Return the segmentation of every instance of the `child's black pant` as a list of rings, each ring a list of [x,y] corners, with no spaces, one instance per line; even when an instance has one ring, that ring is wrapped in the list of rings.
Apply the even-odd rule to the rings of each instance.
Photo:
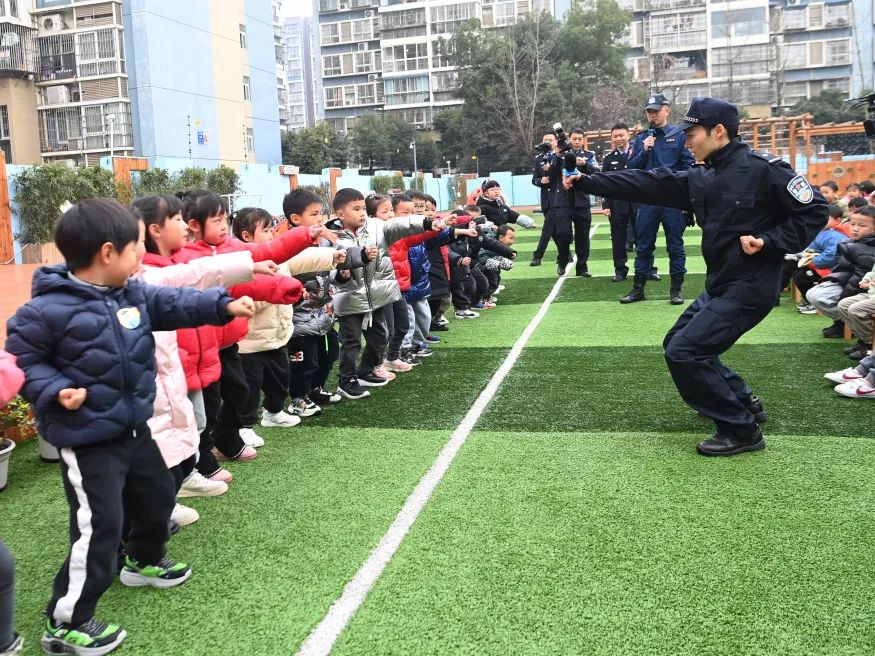
[[[820,282],[823,278],[817,272],[809,268],[796,268],[792,275],[792,278],[796,287],[800,291],[804,303],[807,292],[814,287],[816,283]]]
[[[462,310],[468,310],[474,301],[474,296],[476,292],[476,284],[472,276],[467,276],[451,282],[452,304],[457,311]]]
[[[410,327],[409,313],[406,301],[403,298],[383,308],[385,321],[389,337],[385,357],[388,360],[393,361],[400,359],[402,344],[405,336]]]
[[[61,472],[68,502],[71,551],[55,578],[53,593],[46,612],[54,623],[80,624],[92,618],[99,599],[116,577],[117,554],[125,514],[130,518],[130,529],[126,549],[130,557],[143,564],[155,565],[164,557],[166,544],[169,537],[168,523],[175,504],[174,481],[146,424],[134,430],[129,430],[117,437],[97,444],[61,449]]]
[[[264,391],[263,408],[273,414],[283,411],[287,391],[289,387],[289,356],[286,347],[254,353],[241,354],[241,361],[243,370],[249,390],[248,395],[241,409],[242,424],[247,427],[255,426],[258,408],[262,401],[261,395]]]
[[[332,327],[326,335],[320,338],[318,350],[319,366],[311,383],[311,391],[315,389],[324,387],[331,371],[339,356],[339,338],[337,333]]]
[[[293,336],[288,344],[288,367],[290,374],[288,388],[290,398],[299,399],[307,395],[314,389],[320,385],[315,384],[315,380],[320,369],[320,356],[321,344],[326,338],[319,336],[307,336],[297,337]]]
[[[484,295],[484,299],[488,300],[488,298],[492,297],[500,284],[501,278],[501,274],[500,270],[483,269],[482,272],[487,281],[487,290]]]
[[[220,350],[219,355],[222,370],[220,380],[203,389],[204,406],[207,419],[207,425],[200,439],[200,457],[197,467],[199,472],[206,477],[218,471],[219,466],[212,452],[213,446],[226,456],[235,458],[245,448],[245,444],[239,434],[239,429],[243,427],[241,408],[248,396],[249,390],[243,370],[238,348],[235,344],[230,347]]]
[[[383,310],[380,308],[371,313],[369,327],[363,328],[363,321],[366,315],[360,314],[344,316],[339,318],[340,330],[340,383],[344,384],[360,375],[370,374],[382,362],[381,358],[388,341],[388,331],[383,315]],[[361,350],[361,341],[363,335],[365,339],[365,347],[359,364],[358,357]]]

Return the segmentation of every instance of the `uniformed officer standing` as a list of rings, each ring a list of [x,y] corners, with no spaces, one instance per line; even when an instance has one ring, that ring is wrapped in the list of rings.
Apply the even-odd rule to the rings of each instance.
[[[621,303],[629,303],[645,300],[644,287],[653,269],[655,244],[659,224],[663,226],[670,263],[670,303],[683,304],[682,286],[686,270],[683,234],[688,221],[679,210],[655,205],[643,205],[639,208],[635,225],[636,239],[635,277],[632,291],[621,299]],[[673,171],[685,171],[695,162],[685,146],[685,136],[683,132],[673,132],[672,127],[667,123],[670,112],[669,101],[661,94],[653,94],[648,99],[644,109],[651,128],[638,134],[633,142],[633,154],[627,163],[630,169],[652,170],[663,166]]]
[[[634,232],[634,220],[638,209],[637,204],[622,200],[604,198],[602,205],[604,213],[609,218],[613,260],[615,273],[612,281],[619,282],[626,280],[628,273],[626,244],[629,240],[629,234],[630,228]],[[619,123],[611,128],[611,141],[614,148],[604,156],[602,168],[603,172],[626,170],[628,166],[628,160],[632,154],[632,149],[629,139],[629,130],[627,124]]]
[[[573,237],[575,252],[575,274],[580,277],[591,277],[588,268],[588,261],[590,250],[590,233],[592,220],[590,194],[581,189],[573,189],[569,198],[570,204],[570,217],[573,228]],[[584,148],[585,136],[583,130],[579,128],[574,128],[569,135],[569,142],[571,146],[571,152],[575,155],[577,167],[581,170],[598,171],[600,168],[595,157],[595,152]]]
[[[719,99],[695,98],[691,104],[683,123],[667,133],[666,138],[686,133],[687,142],[697,159],[706,165],[679,172],[664,168],[596,174],[569,181],[602,196],[662,205],[693,212],[702,230],[702,252],[707,268],[705,291],[691,304],[668,333],[663,343],[668,367],[681,396],[690,407],[715,421],[716,434],[696,447],[702,455],[728,455],[763,449],[765,444],[759,423],[766,420],[761,404],[741,378],[718,359],[743,335],[764,319],[779,297],[784,253],[800,252],[827,223],[828,207],[822,196],[780,158],[755,152],[736,138],[740,119],[736,106]]]
[[[539,241],[534,252],[530,266],[540,266],[545,252],[553,235],[554,229],[552,218],[548,213],[549,205],[550,170],[553,165],[559,167],[556,148],[557,140],[554,133],[545,133],[541,143],[549,145],[549,150],[536,157],[532,184],[540,189],[540,204],[544,220]]]

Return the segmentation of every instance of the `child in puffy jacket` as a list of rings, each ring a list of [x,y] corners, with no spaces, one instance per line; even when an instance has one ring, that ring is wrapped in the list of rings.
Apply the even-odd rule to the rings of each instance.
[[[153,285],[205,289],[211,287],[228,287],[251,280],[254,273],[268,273],[276,266],[271,262],[254,263],[250,254],[246,251],[225,254],[214,258],[201,258],[186,264],[173,264],[172,254],[184,246],[187,239],[187,227],[182,217],[182,202],[174,196],[147,196],[133,201],[132,208],[144,225],[144,251],[140,268],[133,276]],[[203,415],[201,399],[198,413],[187,393],[186,378],[181,360],[175,331],[154,332],[157,371],[154,413],[148,422],[153,439],[157,442],[163,458],[174,477],[177,492],[184,496],[216,496],[228,491],[226,482],[207,480],[195,470],[200,442],[197,414]],[[199,517],[195,510],[176,504],[172,519],[180,525],[190,524]]]
[[[111,200],[97,199],[79,202],[60,217],[54,239],[67,264],[40,268],[34,273],[33,298],[8,321],[7,350],[15,356],[27,376],[22,395],[31,403],[40,434],[60,451],[62,476],[70,512],[70,552],[55,579],[41,646],[49,653],[79,653],[84,644],[95,653],[110,653],[127,635],[120,625],[96,621],[94,613],[98,600],[116,577],[117,552],[125,515],[131,520],[126,563],[120,575],[122,585],[167,588],[184,583],[191,575],[191,567],[165,557],[169,519],[175,504],[174,481],[150,432],[148,422],[153,415],[156,381],[155,349],[152,333],[206,324],[223,325],[235,316],[251,316],[254,304],[250,298],[233,299],[224,288],[200,290],[152,286],[130,277],[138,268],[145,229],[126,208]]]
[[[515,230],[510,224],[500,226],[493,232],[487,233],[484,237],[477,258],[477,268],[482,271],[488,282],[488,286],[481,303],[486,307],[495,307],[495,296],[501,281],[501,271],[511,270],[517,253],[511,248],[515,242]]]
[[[263,440],[253,433],[239,434],[244,427],[241,412],[242,405],[249,392],[239,353],[238,343],[248,333],[248,321],[236,321],[210,335],[204,330],[180,332],[179,344],[190,390],[202,389],[207,425],[201,436],[202,446],[198,469],[205,477],[218,477],[228,483],[228,473],[219,466],[217,460],[249,461],[256,457],[255,448],[263,445]],[[318,242],[321,229],[313,231],[303,228],[287,232],[278,239],[267,242],[246,244],[228,234],[227,210],[221,197],[212,192],[200,190],[183,195],[183,216],[194,239],[172,256],[175,262],[188,262],[201,257],[249,249],[255,261],[270,260],[279,264]],[[279,304],[293,303],[300,299],[302,289],[301,284],[289,277],[255,276],[253,282],[235,286],[229,290],[232,295],[249,295],[255,300]],[[214,362],[219,366],[204,370],[203,365]]]
[[[784,288],[791,278],[804,299],[809,290],[831,272],[836,263],[838,246],[849,238],[849,223],[842,222],[842,210],[836,205],[830,205],[828,223],[803,252],[785,256],[785,277],[783,283]],[[797,310],[804,314],[814,314],[817,310],[804,301],[797,306]]]
[[[382,221],[367,216],[364,196],[356,189],[341,189],[335,196],[332,204],[338,219],[334,223],[340,244],[346,247],[365,247],[368,261],[366,267],[335,273],[334,309],[340,324],[340,380],[339,393],[349,399],[360,399],[370,395],[363,387],[377,387],[387,385],[389,379],[374,374],[374,369],[382,364],[382,355],[389,337],[382,309],[398,300],[401,296],[388,250],[391,245],[406,236],[432,229],[433,220],[417,216]],[[358,360],[363,335],[366,345],[360,364]]]
[[[301,399],[294,399],[285,413],[285,402],[289,386],[290,372],[287,345],[294,332],[294,306],[256,302],[256,315],[252,318],[247,336],[240,344],[241,359],[249,388],[249,396],[243,408],[244,430],[252,430],[263,391],[262,426],[289,427],[299,425],[302,413]],[[331,247],[308,248],[279,266],[277,274],[288,277],[331,269],[347,255]],[[232,224],[234,235],[245,243],[263,243],[273,239],[273,217],[265,210],[258,208],[244,208],[235,214]]]
[[[342,397],[325,389],[327,379],[339,356],[339,339],[334,327],[335,320],[331,300],[330,269],[295,276],[304,284],[306,294],[294,308],[294,331],[288,345],[289,361],[289,393],[295,413],[302,418],[320,413],[325,405],[340,403]],[[286,195],[283,202],[283,211],[288,228],[321,226],[323,205],[321,199],[308,189],[297,189]],[[319,245],[334,249],[337,272],[365,266],[365,248],[359,246],[347,247],[338,246],[334,233],[324,233]]]

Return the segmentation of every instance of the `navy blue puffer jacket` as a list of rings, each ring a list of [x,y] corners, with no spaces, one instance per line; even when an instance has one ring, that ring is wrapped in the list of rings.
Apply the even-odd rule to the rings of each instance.
[[[19,366],[25,371],[26,379],[22,394],[32,405],[40,434],[55,447],[81,446],[115,438],[127,430],[141,426],[152,416],[155,392],[156,369],[152,331],[167,331],[207,324],[223,325],[231,319],[226,313],[227,305],[233,300],[225,289],[215,288],[201,292],[194,289],[150,286],[137,279],[129,280],[126,287],[104,290],[69,279],[66,265],[39,268],[33,275],[32,300],[20,308],[7,324],[7,350],[17,356]],[[78,410],[68,411],[57,402],[57,394],[64,388],[86,388],[88,397]]]

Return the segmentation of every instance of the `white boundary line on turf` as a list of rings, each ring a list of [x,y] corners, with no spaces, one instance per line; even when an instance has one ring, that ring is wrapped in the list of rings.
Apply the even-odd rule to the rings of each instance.
[[[466,414],[445,445],[434,462],[407,499],[387,531],[361,567],[345,587],[340,597],[333,603],[324,617],[312,631],[299,649],[298,656],[329,656],[336,641],[365,600],[447,471],[476,424],[495,396],[500,386],[516,362],[525,346],[545,316],[567,277],[567,273],[559,277],[542,305],[515,343],[504,361]],[[594,235],[601,223],[597,223],[590,230],[590,239]]]

